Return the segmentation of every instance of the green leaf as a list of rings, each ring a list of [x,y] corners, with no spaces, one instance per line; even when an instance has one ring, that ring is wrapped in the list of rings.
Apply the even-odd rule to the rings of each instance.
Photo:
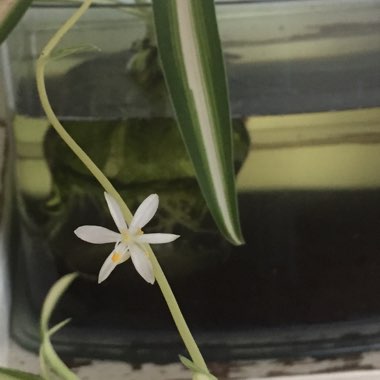
[[[51,378],[51,372],[55,374],[60,378],[64,380],[77,380],[79,379],[66,365],[58,356],[53,347],[50,340],[50,336],[68,323],[70,319],[67,319],[53,327],[49,330],[49,320],[58,302],[66,290],[78,275],[75,273],[64,276],[53,285],[45,299],[42,310],[40,322],[41,336],[42,343],[40,349],[40,364],[43,377],[47,379]]]
[[[51,336],[53,335],[60,330],[65,326],[71,321],[71,318],[68,318],[61,322],[49,329],[49,336]]]
[[[17,24],[24,14],[32,2],[34,0],[10,0],[6,1],[0,1],[0,45]]]
[[[0,378],[3,380],[44,380],[41,376],[17,370],[4,368],[0,368]]]
[[[55,50],[51,53],[50,58],[50,59],[54,60],[58,60],[64,57],[75,54],[82,53],[92,52],[97,51],[97,52],[101,51],[101,49],[95,45],[89,44],[87,45],[82,45],[65,48]]]
[[[48,324],[52,313],[54,310],[56,305],[66,290],[77,277],[79,275],[76,273],[72,273],[66,275],[61,278],[52,286],[47,295],[44,302],[42,309],[40,323],[41,331],[41,335],[48,334],[49,330]]]
[[[63,362],[59,357],[55,351],[52,345],[48,336],[46,335],[43,340],[40,349],[40,360],[41,372],[44,378],[48,379],[52,378],[51,373],[56,374],[60,379],[65,380],[80,380]]]
[[[205,371],[193,363],[192,361],[181,355],[179,355],[179,358],[182,364],[187,368],[192,371],[194,375],[200,375],[195,377],[201,379],[217,380],[217,378],[211,374]]]
[[[153,6],[159,52],[167,85],[175,111],[180,130],[186,146],[195,168],[198,181],[209,208],[219,228],[233,244],[242,244],[243,240],[240,229],[233,164],[232,131],[225,71],[217,25],[213,0],[194,0],[190,1],[176,0],[153,0]]]

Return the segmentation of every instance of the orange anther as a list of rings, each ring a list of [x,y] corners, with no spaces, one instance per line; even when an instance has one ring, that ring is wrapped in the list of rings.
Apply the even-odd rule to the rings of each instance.
[[[114,252],[111,258],[114,263],[115,263],[119,262],[121,258],[121,254],[117,252]]]

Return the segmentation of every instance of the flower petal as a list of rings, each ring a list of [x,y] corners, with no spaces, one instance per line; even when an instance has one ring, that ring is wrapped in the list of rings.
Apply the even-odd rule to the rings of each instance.
[[[152,233],[150,234],[144,234],[135,238],[135,242],[136,241],[140,243],[159,244],[168,243],[172,242],[180,237],[180,235],[171,234],[165,233]]]
[[[105,192],[104,195],[110,211],[112,217],[117,227],[120,232],[126,231],[128,228],[121,210],[116,200],[109,194]]]
[[[103,227],[90,225],[84,225],[86,226],[81,226],[77,228],[74,232],[76,236],[85,241],[90,243],[97,244],[102,244],[107,243],[116,242],[121,239],[120,234]]]
[[[135,234],[137,230],[143,228],[152,218],[156,212],[158,207],[159,202],[159,198],[157,194],[151,194],[142,202],[136,211],[130,225],[130,229],[131,234]]]
[[[100,283],[104,281],[107,278],[117,265],[112,259],[114,252],[112,252],[107,258],[104,262],[100,270],[98,277],[98,283]]]
[[[98,277],[98,283],[102,282],[109,277],[110,273],[114,270],[116,266],[126,261],[130,256],[129,252],[125,251],[127,250],[122,251],[118,251],[114,250],[107,258],[103,264],[100,270]]]
[[[137,271],[148,283],[153,284],[155,280],[153,269],[151,262],[146,254],[137,244],[132,244],[128,246],[130,251],[132,261]]]

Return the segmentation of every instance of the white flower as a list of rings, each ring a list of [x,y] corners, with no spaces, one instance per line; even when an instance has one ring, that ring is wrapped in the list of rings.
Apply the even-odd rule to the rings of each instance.
[[[143,247],[144,243],[155,244],[168,243],[177,239],[179,235],[159,233],[146,234],[141,230],[152,218],[155,214],[158,208],[159,198],[157,194],[152,194],[145,199],[137,209],[128,229],[128,227],[121,210],[115,199],[107,193],[104,193],[112,217],[117,227],[119,232],[115,232],[100,226],[89,225],[78,227],[74,232],[79,238],[87,242],[98,244],[110,243],[112,242],[116,243],[114,249],[105,261],[100,270],[98,278],[98,283],[104,281],[114,269],[118,265],[124,262],[130,257],[138,273],[149,283],[153,284],[155,280],[151,262]]]

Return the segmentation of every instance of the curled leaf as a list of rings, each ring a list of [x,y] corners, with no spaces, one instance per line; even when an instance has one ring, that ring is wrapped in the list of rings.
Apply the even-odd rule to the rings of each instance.
[[[66,365],[59,357],[51,344],[50,337],[69,322],[70,318],[65,320],[53,327],[49,329],[49,324],[50,318],[56,306],[56,305],[67,289],[78,275],[74,273],[64,276],[54,284],[48,293],[45,299],[42,310],[40,322],[41,337],[40,358],[40,362],[41,372],[44,379],[50,379],[55,377],[51,375],[53,374],[57,375],[60,379],[67,380],[80,380]]]

